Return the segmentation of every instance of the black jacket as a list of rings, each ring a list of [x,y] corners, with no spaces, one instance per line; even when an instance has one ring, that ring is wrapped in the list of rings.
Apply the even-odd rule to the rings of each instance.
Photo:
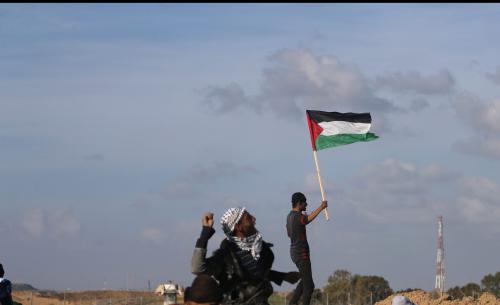
[[[206,258],[206,247],[209,239],[215,231],[212,227],[204,227],[200,236],[197,242],[192,259],[192,272],[195,274],[205,273],[214,276],[219,282],[223,291],[223,299],[222,304],[243,304],[247,305],[268,304],[267,300],[273,292],[271,281],[281,286],[285,273],[277,271],[271,269],[274,261],[274,255],[271,249],[272,244],[263,241],[259,261],[261,268],[264,268],[264,274],[261,278],[256,278],[250,275],[242,266],[237,257],[238,246],[226,239],[222,241],[220,246],[210,257]]]
[[[5,279],[0,282],[0,304],[3,305],[12,305],[13,303],[11,293],[11,282],[8,280]]]

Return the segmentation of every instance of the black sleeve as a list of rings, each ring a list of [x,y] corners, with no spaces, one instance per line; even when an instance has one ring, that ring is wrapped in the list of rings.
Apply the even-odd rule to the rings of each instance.
[[[216,231],[212,228],[214,227],[203,226],[199,237],[196,242],[196,248],[201,248],[205,249],[207,248],[208,240],[212,237],[215,232]]]
[[[227,248],[224,242],[222,242],[220,247],[212,253],[211,257],[206,257],[207,248],[206,248],[208,239],[212,236],[215,231],[209,227],[203,227],[203,229],[194,251],[192,259],[192,273],[197,274],[203,273],[213,275],[218,279],[222,276],[225,271],[225,257],[228,252]]]
[[[273,270],[270,270],[269,276],[269,280],[277,284],[277,285],[281,285],[284,279],[286,273]]]

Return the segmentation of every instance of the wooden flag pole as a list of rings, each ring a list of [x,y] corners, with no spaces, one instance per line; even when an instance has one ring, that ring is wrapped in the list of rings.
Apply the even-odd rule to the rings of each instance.
[[[323,201],[327,200],[324,198],[326,197],[325,194],[322,181],[320,174],[320,170],[318,161],[317,154],[316,150],[313,150],[313,154],[316,168],[317,172],[318,180],[319,182],[322,199]],[[324,211],[326,220],[328,221],[329,219],[327,208],[325,208]]]

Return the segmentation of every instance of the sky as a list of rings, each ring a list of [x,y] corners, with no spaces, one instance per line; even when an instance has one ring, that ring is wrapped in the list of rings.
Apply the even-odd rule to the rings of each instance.
[[[318,151],[318,158],[328,203],[329,222],[321,215],[307,227],[315,286],[321,289],[335,270],[344,269],[354,274],[383,276],[394,290],[410,288],[434,289],[435,277],[438,215],[444,216],[445,289],[480,281],[485,275],[499,271],[500,235],[500,45],[500,4],[282,4],[0,4],[0,260],[10,281],[28,283],[40,289],[69,290],[120,289],[145,289],[170,280],[185,286],[191,283],[190,262],[204,212],[214,212],[216,233],[209,243],[208,252],[215,250],[224,237],[218,221],[228,207],[244,206],[257,218],[256,225],[266,241],[273,243],[275,271],[297,270],[291,260],[285,226],[292,193],[299,191],[308,196],[308,213],[320,204],[321,198],[305,115],[305,109],[345,112],[370,112],[377,140]],[[285,283],[274,290],[287,291],[295,287]]]

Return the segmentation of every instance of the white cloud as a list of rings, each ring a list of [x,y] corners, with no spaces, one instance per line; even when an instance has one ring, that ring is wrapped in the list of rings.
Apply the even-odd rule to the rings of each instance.
[[[304,109],[321,109],[341,111],[353,111],[357,112],[378,111],[380,114],[403,110],[387,100],[376,96],[367,79],[355,65],[351,65],[341,62],[335,55],[316,55],[306,49],[285,49],[274,53],[269,58],[269,66],[263,69],[262,74],[263,78],[260,87],[260,92],[255,95],[249,96],[245,95],[242,88],[236,84],[231,84],[225,87],[210,87],[202,104],[210,107],[215,113],[223,113],[235,110],[239,108],[246,108],[259,113],[264,109],[269,110],[279,117],[295,119],[304,116]]]
[[[418,98],[411,101],[409,106],[409,110],[414,112],[418,112],[428,107],[429,106],[429,102],[426,100],[422,98]]]
[[[376,223],[416,223],[433,221],[436,214],[445,209],[447,204],[434,190],[453,186],[459,175],[437,165],[419,166],[415,164],[392,159],[388,159],[381,163],[369,166],[348,180],[344,190],[343,199],[339,199],[338,202],[346,201],[342,204],[353,206],[361,216]]]
[[[380,88],[388,88],[397,92],[406,93],[414,93],[428,95],[438,95],[451,93],[452,90],[455,84],[455,80],[448,70],[443,69],[433,74],[426,76],[422,76],[418,71],[394,72],[388,73],[384,76],[380,76],[375,79],[375,85]]]
[[[60,238],[68,236],[74,236],[78,234],[80,230],[80,222],[72,215],[68,212],[64,210],[57,210],[49,214],[48,218],[50,226],[50,230],[52,235],[57,238]]]
[[[237,83],[232,83],[228,85],[223,87],[212,86],[208,87],[205,98],[203,102],[208,108],[213,110],[215,113],[220,114],[230,112],[240,107],[247,107],[259,113],[261,112],[261,105],[257,101],[249,102],[249,97],[245,95],[244,91]]]
[[[495,83],[495,84],[500,85],[500,66],[497,66],[495,73],[485,73],[486,77]]]
[[[500,184],[484,177],[476,177],[464,176],[441,166],[433,164],[423,166],[394,159],[388,159],[381,163],[368,166],[343,183],[339,184],[334,191],[335,203],[336,208],[349,215],[354,212],[358,216],[370,222],[382,224],[413,224],[434,222],[437,215],[442,215],[458,223],[465,222],[475,225],[481,226],[481,230],[493,230],[490,232],[500,232]],[[312,179],[312,174],[307,180]]]
[[[249,175],[256,175],[260,172],[251,166],[244,165],[240,165],[225,161],[215,161],[208,164],[199,164],[195,165],[183,174],[178,176],[165,187],[164,194],[169,197],[180,198],[192,197],[200,194],[201,190],[195,186],[202,185],[209,183],[214,183],[220,180],[229,179],[237,179]]]
[[[453,148],[458,151],[469,155],[478,156],[491,159],[500,159],[500,139],[492,138],[486,138],[483,137],[479,138],[470,138],[462,140],[457,141],[453,144]]]
[[[44,213],[39,209],[32,209],[27,211],[23,217],[20,224],[23,230],[30,235],[36,237],[40,237],[45,229],[45,224]]]
[[[498,225],[500,222],[500,201],[497,199],[500,198],[500,186],[494,182],[486,178],[480,177],[469,177],[460,180],[459,186],[460,194],[458,201],[459,210],[466,220],[473,223],[490,223]]]
[[[452,101],[452,105],[459,119],[472,131],[474,135],[466,139],[460,140],[454,143],[454,148],[458,151],[463,153],[495,159],[500,159],[500,99],[494,99],[489,102],[485,103],[477,96],[467,92],[463,92],[455,97]]]
[[[34,208],[27,211],[23,216],[21,220],[20,225],[23,231],[33,237],[39,238],[48,237],[57,239],[75,236],[80,232],[80,222],[65,209],[55,209],[51,210],[36,208]]]
[[[478,96],[468,92],[462,92],[453,99],[452,104],[456,112],[457,116],[476,132],[486,134],[496,134],[500,132],[500,99],[495,99],[487,103],[483,102]]]

